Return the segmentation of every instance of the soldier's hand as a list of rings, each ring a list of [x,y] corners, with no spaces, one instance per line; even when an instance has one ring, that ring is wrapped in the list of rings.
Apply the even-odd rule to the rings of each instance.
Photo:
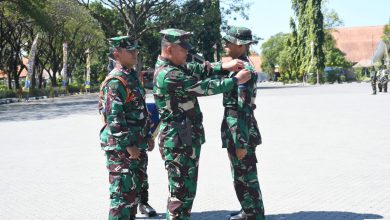
[[[241,60],[237,59],[233,59],[233,60],[226,62],[222,63],[222,69],[224,70],[236,72],[242,69],[244,69],[244,62]]]
[[[151,151],[154,149],[155,145],[154,139],[153,138],[149,138],[147,141],[148,149],[146,150]]]
[[[237,82],[238,84],[242,84],[246,82],[251,79],[251,72],[249,70],[243,69],[239,71],[235,76],[237,78]]]
[[[236,150],[236,155],[239,160],[242,160],[246,155],[247,154],[247,150],[243,148],[239,148],[237,149]]]
[[[133,146],[131,147],[126,147],[127,152],[130,154],[130,159],[138,159],[139,161],[140,157],[139,159],[140,155],[140,151],[137,147]]]

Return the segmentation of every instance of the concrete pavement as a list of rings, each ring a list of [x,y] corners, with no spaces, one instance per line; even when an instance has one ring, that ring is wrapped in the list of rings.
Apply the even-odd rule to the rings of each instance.
[[[259,161],[258,166],[267,219],[272,220],[335,220],[390,219],[390,94],[380,93],[376,96],[370,95],[370,86],[367,82],[316,86],[275,86],[271,84],[260,84],[256,113],[264,142],[257,150]],[[19,103],[0,106],[0,149],[2,153],[0,157],[0,219],[106,219],[108,208],[108,179],[103,153],[99,150],[98,134],[101,124],[97,111],[96,94],[27,103]],[[222,149],[219,130],[222,117],[222,95],[199,98],[204,117],[204,124],[206,132],[206,143],[202,149],[197,196],[193,208],[192,220],[215,220],[226,219],[229,213],[239,208],[232,184],[226,151]],[[160,214],[156,219],[163,219],[167,195],[167,176],[159,154],[156,150],[149,154],[150,202]]]

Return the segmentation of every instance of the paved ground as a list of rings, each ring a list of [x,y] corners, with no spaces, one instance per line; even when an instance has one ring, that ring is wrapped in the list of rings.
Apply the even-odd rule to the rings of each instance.
[[[266,212],[268,220],[343,220],[390,219],[390,94],[369,95],[371,86],[367,83],[353,84],[298,87],[285,87],[262,84],[257,102],[256,116],[260,125],[264,144],[259,147],[257,153],[260,160],[258,165]],[[99,150],[98,137],[100,121],[96,108],[96,94],[25,103],[10,104],[0,106],[0,149],[2,153],[0,157],[0,219],[106,219],[108,207],[108,178],[103,153]],[[193,209],[193,220],[216,220],[225,219],[229,212],[240,208],[233,190],[226,151],[221,148],[219,130],[222,117],[221,95],[199,99],[204,115],[207,142],[203,147],[200,165],[198,192]],[[167,176],[158,152],[154,151],[150,155],[150,201],[160,213],[164,212],[167,193]]]

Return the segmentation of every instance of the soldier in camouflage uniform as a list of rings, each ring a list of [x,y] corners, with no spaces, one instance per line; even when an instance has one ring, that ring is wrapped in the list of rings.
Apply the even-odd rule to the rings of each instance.
[[[372,90],[373,88],[373,93],[371,94],[376,95],[377,91],[376,88],[377,78],[377,74],[374,66],[372,67],[371,68],[370,75]]]
[[[154,86],[153,91],[156,104],[158,108],[161,121],[159,139],[159,143],[160,151],[165,162],[165,167],[168,173],[168,181],[169,195],[167,207],[167,219],[178,220],[186,220],[190,219],[191,210],[196,191],[197,184],[198,168],[201,146],[205,141],[205,136],[202,121],[203,120],[197,97],[216,94],[229,91],[235,86],[237,82],[242,83],[247,81],[250,77],[249,71],[245,70],[241,70],[235,77],[222,79],[217,74],[226,74],[223,70],[232,71],[236,71],[243,68],[243,61],[233,60],[228,63],[216,63],[210,64],[207,60],[204,64],[194,63],[186,63],[187,55],[192,46],[187,42],[190,33],[177,29],[167,29],[160,32],[163,35],[161,44],[162,46],[161,53],[156,63],[154,77]]]
[[[142,165],[145,161],[144,157],[145,149],[154,147],[154,141],[147,136],[150,135],[149,128],[150,123],[144,97],[145,95],[138,79],[137,74],[133,67],[137,63],[138,49],[138,45],[126,36],[110,38],[110,57],[115,60],[115,68],[110,72],[101,86],[99,101],[99,109],[104,125],[100,132],[100,138],[102,150],[104,150],[106,155],[107,168],[109,172],[110,194],[111,201],[109,215],[109,219],[135,219],[139,197],[141,183],[144,176],[139,170]]]
[[[232,220],[242,220],[246,219],[251,220],[264,220],[265,218],[261,191],[257,175],[257,170],[256,166],[257,160],[255,151],[257,145],[261,144],[261,137],[256,120],[254,116],[256,92],[257,73],[254,68],[249,62],[247,55],[251,43],[258,43],[252,37],[251,30],[243,27],[231,27],[224,37],[226,52],[230,58],[244,60],[245,68],[251,72],[252,76],[250,80],[244,84],[236,85],[231,91],[223,93],[223,104],[225,108],[221,129],[221,135],[223,148],[227,148],[227,151],[230,162],[232,175],[236,194],[242,208],[240,212],[230,218]],[[232,72],[228,76],[233,78],[237,72]]]
[[[382,70],[379,70],[378,73],[379,80],[378,82],[378,86],[379,92],[383,92],[382,91],[386,93],[387,91],[388,80],[389,75],[388,71],[389,71],[386,67],[386,65],[384,65]]]

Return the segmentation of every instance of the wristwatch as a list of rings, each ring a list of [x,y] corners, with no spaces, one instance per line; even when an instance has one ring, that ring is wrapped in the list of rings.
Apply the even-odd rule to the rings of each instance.
[[[233,76],[232,79],[235,84],[237,84],[238,80],[236,76]]]

